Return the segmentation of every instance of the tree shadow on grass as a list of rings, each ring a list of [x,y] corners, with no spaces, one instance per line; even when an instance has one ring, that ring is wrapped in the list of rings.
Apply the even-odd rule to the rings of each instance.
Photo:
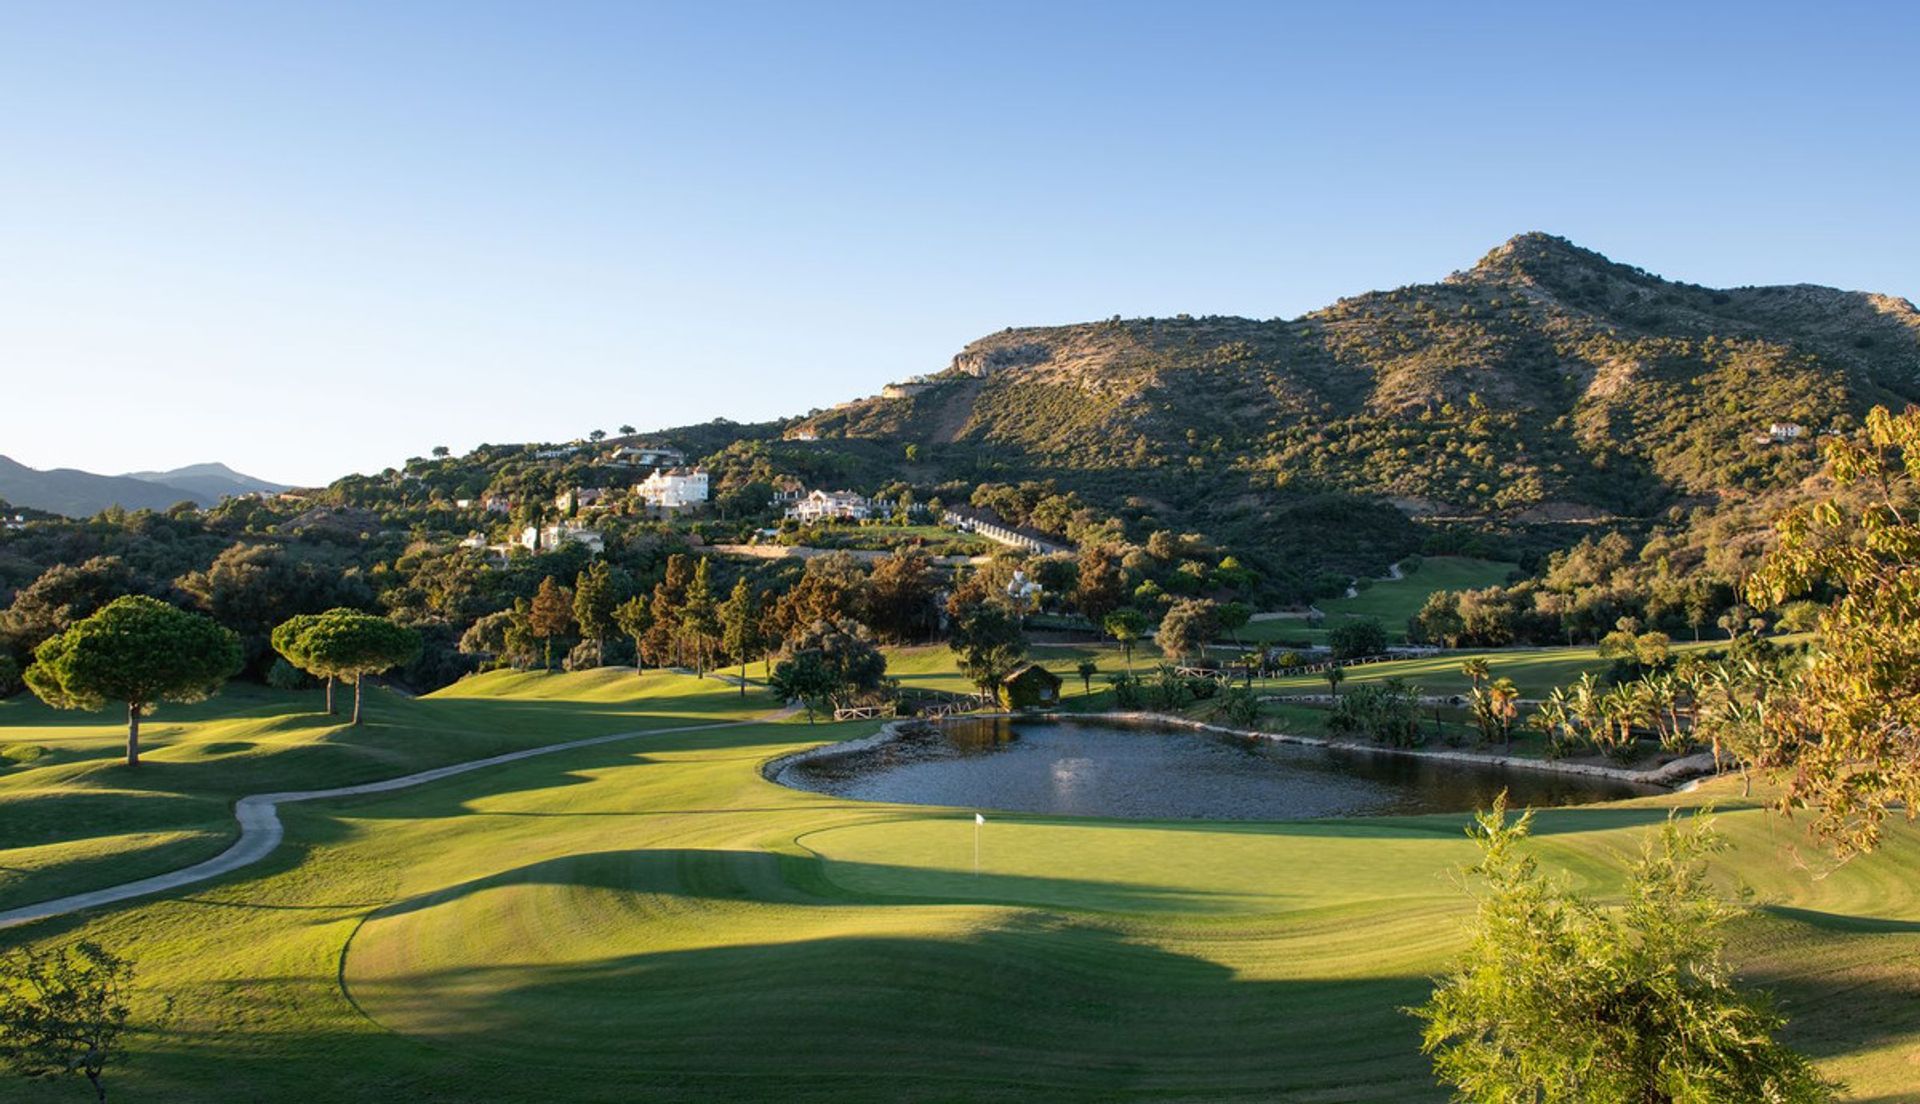
[[[619,1081],[624,1099],[759,1096],[778,1086],[804,1096],[831,1087],[848,1098],[972,1100],[1118,1099],[1128,1096],[1340,1100],[1441,1100],[1418,1051],[1418,1024],[1398,1010],[1425,997],[1425,978],[1246,981],[1233,968],[1094,926],[1015,913],[999,927],[951,939],[845,935],[750,942],[537,966],[485,965],[441,973],[366,976],[348,959],[347,992],[372,1019],[449,1055],[581,1087],[589,1100],[616,1097],[585,1086],[600,1077]]]
[[[822,908],[969,905],[1071,908],[1078,902],[1088,910],[1123,912],[1245,912],[1249,895],[1119,882],[943,870],[750,851],[664,848],[580,853],[533,863],[450,886],[383,907],[372,918],[387,919],[442,906],[488,890],[529,885],[570,886],[641,894]],[[848,882],[884,888],[878,893],[847,889]],[[1274,894],[1262,898],[1273,906],[1283,905],[1286,895]]]

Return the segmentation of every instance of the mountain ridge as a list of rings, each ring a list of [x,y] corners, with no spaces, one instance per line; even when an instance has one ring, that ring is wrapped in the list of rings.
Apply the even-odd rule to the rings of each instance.
[[[1906,298],[1805,284],[1715,289],[1665,279],[1551,234],[1518,234],[1439,282],[1357,294],[1293,319],[1258,320],[1226,316],[1125,319],[1004,330],[969,343],[940,372],[796,421],[789,435],[895,440],[929,446],[983,446],[1014,455],[1010,463],[1068,470],[1184,467],[1259,491],[1298,485],[1432,505],[1431,511],[1513,518],[1558,503],[1589,512],[1646,514],[1687,500],[1790,485],[1811,470],[1811,451],[1798,442],[1760,441],[1774,422],[1802,425],[1808,443],[1822,431],[1845,431],[1873,403],[1901,406],[1920,399],[1920,314]]]
[[[0,454],[0,502],[72,517],[89,517],[111,507],[164,511],[184,501],[209,507],[227,495],[284,490],[288,488],[240,473],[219,462],[197,464],[173,470],[106,475],[72,468],[35,469]]]

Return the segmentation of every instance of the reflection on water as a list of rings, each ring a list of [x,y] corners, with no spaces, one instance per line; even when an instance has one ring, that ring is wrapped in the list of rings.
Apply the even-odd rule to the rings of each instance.
[[[1519,807],[1582,804],[1662,792],[1658,788],[1555,773],[1446,762],[1381,753],[1325,749],[1177,729],[1115,727],[1102,724],[1012,721],[1002,718],[949,723],[930,733],[905,736],[877,748],[794,763],[780,772],[777,780],[792,787],[865,800],[1136,819],[1285,819],[1465,811],[1484,807],[1504,788]]]

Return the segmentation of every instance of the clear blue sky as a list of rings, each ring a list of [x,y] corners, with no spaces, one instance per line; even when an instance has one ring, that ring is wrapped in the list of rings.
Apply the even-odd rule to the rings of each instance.
[[[219,459],[268,478],[312,482],[388,466],[439,444],[576,437],[590,429],[768,418],[871,393],[887,380],[941,367],[966,340],[1005,326],[1180,312],[1291,316],[1361,290],[1440,278],[1516,232],[1542,228],[1663,274],[1713,285],[1809,281],[1920,297],[1920,142],[1914,141],[1920,14],[1912,5],[1198,4],[297,3],[0,3],[0,451],[28,464],[114,471]]]

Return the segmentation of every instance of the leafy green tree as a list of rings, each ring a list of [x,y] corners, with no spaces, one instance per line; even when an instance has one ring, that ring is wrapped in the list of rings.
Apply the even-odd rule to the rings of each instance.
[[[897,549],[894,553],[878,562],[866,579],[858,602],[862,620],[883,640],[899,643],[925,641],[933,636],[939,623],[938,593],[940,588],[930,558],[924,553],[910,549]]]
[[[1815,622],[1815,637],[1803,670],[1772,692],[1754,692],[1756,737],[1747,760],[1783,778],[1782,805],[1813,809],[1812,829],[1845,856],[1872,849],[1878,844],[1886,817],[1899,809],[1910,822],[1920,815],[1920,689],[1913,675],[1920,667],[1920,539],[1920,408],[1896,415],[1877,407],[1869,413],[1861,440],[1829,439],[1826,471],[1841,493],[1793,510],[1779,521],[1776,546],[1746,587],[1755,605],[1775,606],[1824,586],[1837,594]]]
[[[241,653],[237,635],[202,615],[186,612],[147,596],[128,596],[111,601],[99,611],[41,643],[23,677],[33,692],[50,706],[63,709],[101,710],[109,701],[126,705],[128,722],[126,765],[138,764],[140,716],[161,701],[199,701],[211,695],[241,668]]]
[[[1156,639],[1164,655],[1171,661],[1178,662],[1197,653],[1204,659],[1204,648],[1218,633],[1220,626],[1218,605],[1209,599],[1182,599],[1173,603],[1161,620]]]
[[[1113,548],[1095,545],[1083,549],[1079,555],[1073,593],[1074,607],[1093,624],[1102,625],[1107,617],[1119,608],[1127,596],[1126,581],[1119,557]]]
[[[5,637],[24,656],[30,656],[41,642],[63,631],[118,598],[133,593],[149,593],[154,583],[138,574],[119,556],[94,556],[78,564],[55,563],[16,594],[10,604],[0,615],[0,637]]]
[[[76,1074],[87,1078],[99,1103],[108,1100],[103,1076],[129,1020],[131,1008],[126,996],[134,976],[133,964],[88,940],[44,950],[25,945],[0,958],[0,1063],[29,1078]]]
[[[1328,642],[1335,659],[1352,659],[1382,654],[1387,649],[1387,636],[1384,626],[1377,618],[1366,617],[1346,619],[1333,626],[1328,632]]]
[[[572,613],[582,637],[594,643],[598,661],[604,662],[605,641],[618,629],[614,612],[631,592],[632,584],[625,572],[602,560],[595,560],[577,575],[573,594]]]
[[[1724,927],[1741,912],[1718,895],[1707,879],[1705,859],[1722,846],[1704,815],[1687,823],[1671,817],[1648,842],[1629,874],[1624,908],[1609,913],[1543,874],[1523,846],[1531,825],[1531,812],[1509,821],[1504,793],[1471,829],[1483,855],[1471,870],[1484,884],[1468,948],[1427,1004],[1411,1011],[1426,1022],[1423,1044],[1439,1079],[1455,1088],[1457,1100],[1474,1104],[1749,1104],[1760,1101],[1800,1104],[1829,1101],[1836,1086],[1822,1078],[1807,1059],[1773,1040],[1783,1022],[1762,997],[1741,992],[1724,958]]]
[[[306,622],[293,645],[305,664],[290,655],[286,658],[319,677],[344,679],[354,685],[354,703],[350,723],[356,727],[362,723],[363,678],[412,662],[419,654],[423,643],[417,631],[394,624],[391,620],[361,611],[342,608],[326,612]]]
[[[794,654],[780,660],[774,667],[769,677],[770,684],[784,701],[798,701],[803,705],[810,724],[815,723],[817,711],[829,700],[837,685],[837,679],[824,657],[817,652],[807,651]]]
[[[1133,672],[1132,661],[1134,644],[1145,634],[1148,624],[1147,617],[1140,611],[1127,606],[1112,611],[1103,618],[1101,624],[1105,633],[1121,644],[1129,672]]]
[[[787,643],[786,658],[775,666],[771,682],[789,700],[800,700],[807,706],[810,718],[821,704],[830,705],[879,688],[885,679],[886,659],[864,627],[850,620],[835,622],[818,622],[799,633]]]
[[[1218,606],[1218,621],[1220,630],[1226,632],[1237,648],[1241,646],[1239,631],[1249,624],[1252,616],[1252,608],[1244,602],[1230,601]]]
[[[322,680],[325,688],[325,713],[330,716],[335,714],[334,695],[334,675],[320,673],[319,665],[306,649],[305,640],[306,634],[320,618],[322,614],[296,614],[277,625],[270,631],[270,642],[274,650],[292,666]]]
[[[0,700],[8,697],[17,692],[22,687],[20,667],[12,655],[0,650]]]
[[[643,672],[645,664],[644,641],[653,623],[649,600],[645,595],[635,594],[617,606],[614,612],[614,620],[621,632],[634,640],[636,674]]]
[[[532,600],[530,608],[529,627],[533,635],[542,642],[544,650],[543,664],[549,671],[552,667],[552,640],[566,636],[574,626],[571,596],[566,588],[560,586],[552,576],[546,576],[540,584]]]
[[[703,556],[698,562],[686,589],[684,600],[679,612],[679,635],[693,652],[696,675],[704,679],[712,649],[721,637],[721,625],[709,577],[709,560]]]
[[[1013,671],[1025,658],[1028,648],[1027,638],[1017,618],[998,603],[981,602],[966,609],[951,629],[949,646],[958,659],[961,669],[982,693],[990,693],[1003,677]]]
[[[757,593],[743,576],[735,584],[727,599],[718,609],[723,648],[739,665],[740,695],[746,696],[747,665],[763,651],[765,644],[761,629],[762,617]]]

